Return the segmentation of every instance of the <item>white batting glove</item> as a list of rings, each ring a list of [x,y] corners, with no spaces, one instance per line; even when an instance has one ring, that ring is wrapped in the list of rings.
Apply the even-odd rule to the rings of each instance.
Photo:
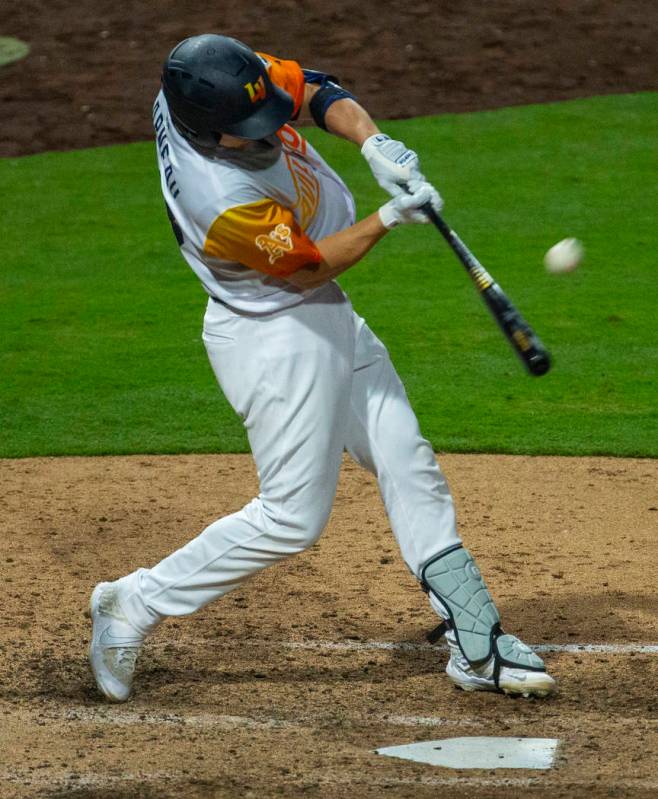
[[[412,181],[423,181],[424,177],[421,173],[419,167],[419,160],[417,154],[401,142],[392,139],[384,134],[375,134],[366,139],[360,151],[368,163],[375,178],[381,187],[393,197],[397,196],[405,191],[405,185]]]
[[[437,213],[441,210],[443,203],[436,189],[426,181],[413,181],[409,188],[409,193],[403,193],[396,196],[378,210],[382,224],[389,229],[401,224],[407,224],[411,223],[422,224],[428,223],[429,219],[422,207],[429,204]]]
[[[414,194],[424,185],[429,185],[431,190],[430,203],[433,209],[437,214],[440,213],[444,206],[444,201],[436,188],[423,178],[422,180],[411,180],[405,188],[406,193],[410,194]]]

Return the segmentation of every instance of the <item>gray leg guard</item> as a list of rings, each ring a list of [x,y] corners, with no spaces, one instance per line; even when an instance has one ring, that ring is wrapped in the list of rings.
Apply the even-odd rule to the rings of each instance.
[[[499,614],[480,573],[470,553],[460,544],[444,551],[426,564],[422,571],[421,580],[424,590],[431,592],[445,610],[446,616],[444,622],[428,637],[433,643],[449,629],[453,630],[458,644],[464,656],[472,666],[482,665],[494,656],[494,676],[497,684],[501,665],[535,671],[545,671],[544,663],[531,649],[514,636],[505,634],[501,627]]]

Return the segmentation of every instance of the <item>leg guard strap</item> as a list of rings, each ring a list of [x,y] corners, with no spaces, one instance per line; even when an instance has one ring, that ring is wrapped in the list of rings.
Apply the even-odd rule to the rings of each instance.
[[[437,643],[446,633],[450,628],[451,630],[451,625],[446,621],[442,621],[437,627],[428,633],[426,637],[429,643],[433,645]]]

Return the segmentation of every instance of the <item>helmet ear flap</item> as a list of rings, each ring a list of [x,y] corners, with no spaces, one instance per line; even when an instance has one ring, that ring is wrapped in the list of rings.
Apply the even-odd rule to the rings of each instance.
[[[221,132],[209,130],[202,133],[198,132],[186,124],[171,108],[169,109],[172,122],[178,133],[185,139],[191,143],[203,149],[213,149],[218,146],[223,135]]]

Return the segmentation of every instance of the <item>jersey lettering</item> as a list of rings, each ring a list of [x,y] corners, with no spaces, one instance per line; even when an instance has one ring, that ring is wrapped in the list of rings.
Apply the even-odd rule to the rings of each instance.
[[[287,149],[305,155],[306,153],[306,141],[294,128],[287,124],[277,131],[277,136],[285,147]]]
[[[156,133],[158,153],[164,169],[164,175],[167,186],[173,198],[176,199],[180,193],[180,190],[174,175],[174,170],[170,160],[170,156],[166,125],[159,101],[156,100],[153,110],[153,122]]]
[[[306,162],[299,158],[286,153],[285,156],[287,165],[294,183],[297,196],[295,208],[299,210],[300,222],[303,229],[307,228],[315,216],[319,205],[320,197],[320,183]]]

